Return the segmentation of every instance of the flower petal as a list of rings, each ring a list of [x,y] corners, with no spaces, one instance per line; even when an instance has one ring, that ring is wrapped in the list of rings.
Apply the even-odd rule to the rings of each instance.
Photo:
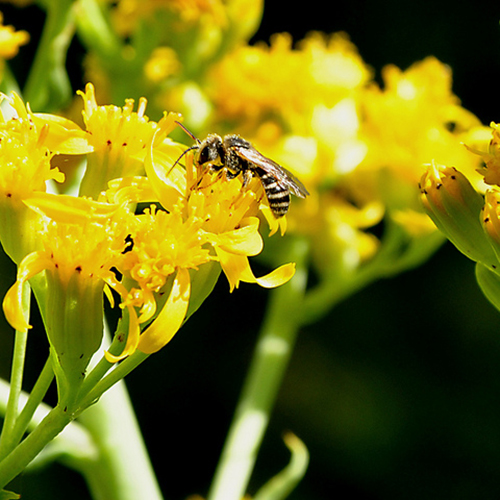
[[[283,285],[291,279],[295,273],[295,263],[289,263],[281,266],[263,277],[257,278],[254,276],[249,265],[243,272],[241,275],[241,280],[245,282],[256,283],[265,288],[274,288]]]
[[[159,151],[153,149],[155,134],[149,144],[144,161],[146,173],[152,185],[158,199],[164,208],[169,210],[183,198],[186,188],[185,173],[179,164],[175,165],[176,161],[182,154],[183,150],[181,146],[172,142],[171,147],[166,151]]]
[[[189,302],[191,288],[189,272],[187,269],[180,268],[173,283],[171,292],[167,301],[158,316],[147,330],[141,336],[137,348],[146,354],[150,354],[156,352],[163,347],[170,341],[181,326],[185,318]]]
[[[263,240],[258,230],[260,222],[257,217],[250,217],[242,220],[239,228],[234,230],[225,232],[217,235],[209,235],[209,237],[215,244],[220,246],[224,250],[235,254],[251,256],[259,254],[263,248]]]
[[[221,248],[216,246],[215,250],[221,266],[229,282],[231,292],[238,287],[241,280],[241,276],[245,270],[249,265],[247,256],[243,255],[238,255],[233,253],[227,252]]]
[[[52,265],[51,261],[43,257],[37,252],[33,252],[25,257],[19,265],[17,275],[17,279],[15,283],[8,291],[3,300],[3,308],[5,316],[8,322],[18,331],[25,331],[31,327],[26,320],[23,309],[23,287],[25,282],[29,279],[48,267]]]
[[[273,288],[282,285],[291,279],[295,272],[295,263],[290,263],[283,265],[262,277],[256,278],[252,271],[247,257],[243,255],[239,255],[224,251],[223,249],[216,247],[216,252],[223,270],[229,282],[231,292],[239,286],[240,281],[251,283],[256,283],[265,288]]]
[[[58,195],[42,192],[38,192],[33,196],[24,200],[25,204],[40,214],[62,223],[77,224],[85,221],[91,218],[96,218],[104,220],[109,218],[112,214],[118,210],[119,206],[114,204],[109,204],[96,201],[87,198],[77,197],[66,195]]]
[[[10,325],[16,330],[22,332],[26,331],[32,327],[26,320],[23,312],[22,305],[23,288],[24,282],[16,281],[14,285],[9,289],[4,298],[3,303],[3,308],[5,316]]]
[[[49,125],[48,133],[45,139],[44,146],[54,153],[63,154],[84,154],[92,152],[94,148],[87,142],[88,134],[72,121],[63,117],[42,113],[35,113],[31,117],[36,126],[41,129],[44,126]]]
[[[117,355],[114,355],[107,351],[105,351],[105,357],[108,362],[113,363],[120,361],[128,356],[132,354],[136,351],[139,340],[140,330],[138,319],[134,309],[131,305],[127,307],[129,314],[129,326],[127,340],[125,347],[121,354]]]

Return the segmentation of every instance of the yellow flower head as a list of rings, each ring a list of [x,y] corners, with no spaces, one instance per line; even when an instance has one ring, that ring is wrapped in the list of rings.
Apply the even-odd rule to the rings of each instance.
[[[184,214],[185,219],[199,223],[206,242],[213,248],[224,272],[228,278],[231,290],[239,286],[240,281],[257,283],[265,287],[279,286],[289,280],[294,275],[294,266],[290,264],[282,266],[266,276],[257,279],[253,274],[248,261],[249,256],[257,255],[263,249],[263,242],[259,230],[260,221],[257,217],[263,195],[262,187],[258,179],[254,179],[247,188],[243,190],[240,178],[228,180],[222,172],[216,173],[204,172],[195,165],[192,154],[186,155],[185,170],[178,165],[176,169],[171,168],[172,163],[167,160],[166,164],[152,154],[145,161],[146,171],[159,200],[167,210],[178,210]],[[172,179],[184,176],[183,182],[176,182],[176,189],[172,185]]]
[[[126,238],[128,231],[125,219],[108,211],[109,217],[91,218],[90,214],[87,220],[78,216],[74,217],[73,223],[57,222],[46,219],[44,228],[40,228],[38,235],[41,241],[42,249],[27,256],[19,266],[18,279],[13,288],[18,292],[23,283],[43,270],[47,270],[57,276],[57,280],[65,287],[75,275],[87,280],[100,280],[115,288],[117,282],[111,270],[118,258],[127,246]],[[74,216],[76,212],[65,202],[72,197],[57,196],[53,195],[53,206],[62,212],[67,207]],[[16,328],[20,326],[20,311],[12,308],[9,314],[8,319]],[[42,204],[52,194],[31,199],[30,204],[38,206],[38,210],[48,212]],[[91,213],[93,207],[89,205],[96,202],[81,200],[82,205],[87,204],[87,214]],[[22,304],[12,304],[16,307]],[[8,295],[14,294],[13,290]],[[118,207],[114,207],[115,213]]]
[[[14,26],[3,26],[3,15],[0,11],[0,58],[6,59],[10,59],[16,56],[21,45],[25,45],[29,40],[29,34],[25,31],[15,31]]]
[[[19,265],[16,281],[4,298],[3,307],[6,318],[17,330],[26,330],[29,326],[24,318],[22,310],[22,292],[25,282],[44,271],[43,281],[34,281],[35,290],[51,347],[55,353],[54,368],[62,393],[81,383],[88,363],[101,344],[103,331],[103,291],[112,300],[109,286],[124,297],[125,291],[112,270],[115,263],[127,246],[127,225],[122,213],[117,213],[115,208],[115,213],[103,221],[89,216],[86,220],[79,217],[71,224],[46,219],[46,228],[37,235],[42,241],[42,249],[27,255]],[[53,208],[59,202],[63,211],[65,197],[54,196]],[[137,336],[136,322],[130,321],[131,337]],[[39,287],[40,282],[46,283]]]
[[[385,86],[383,90],[373,84],[367,91],[363,101],[363,113],[366,119],[362,129],[364,138],[368,145],[368,153],[361,165],[362,169],[378,170],[386,168],[390,170],[390,175],[401,182],[414,186],[422,174],[424,165],[433,160],[444,165],[459,165],[467,176],[470,172],[473,178],[477,161],[461,145],[461,141],[465,140],[467,131],[481,125],[478,119],[471,113],[462,108],[458,99],[451,91],[451,69],[432,56],[413,65],[404,72],[392,65],[384,67],[383,75]]]
[[[273,36],[270,45],[241,46],[228,55],[211,71],[208,84],[209,91],[221,120],[231,120],[253,126],[259,121],[270,116],[283,117],[292,127],[295,119],[305,123],[304,114],[309,117],[314,103],[321,102],[328,107],[349,95],[352,89],[362,86],[368,79],[369,73],[353,46],[344,34],[336,34],[328,38],[316,33],[311,34],[294,50],[291,36],[285,33]]]
[[[0,115],[0,155],[2,168],[0,170],[0,195],[2,202],[6,199],[15,200],[21,200],[28,197],[35,191],[45,191],[45,182],[50,179],[54,179],[61,183],[64,179],[64,175],[56,168],[52,168],[50,162],[53,153],[47,147],[49,128],[48,124],[40,124],[36,119],[30,109],[26,107],[17,94],[13,93],[12,97],[2,96],[11,105],[14,115],[11,119],[7,119],[4,115]]]
[[[85,92],[77,92],[82,98],[84,103],[83,116],[87,131],[90,135],[89,141],[93,146],[95,151],[106,149],[114,151],[124,148],[131,157],[144,155],[144,150],[156,130],[161,130],[166,135],[175,127],[174,120],[179,116],[174,114],[166,116],[158,123],[151,121],[145,114],[147,103],[145,98],[140,98],[137,111],[134,111],[134,99],[127,99],[124,108],[112,105],[97,105],[94,86],[89,82],[85,88]]]
[[[113,179],[143,173],[143,160],[147,146],[156,133],[159,137],[165,137],[175,126],[175,120],[180,117],[174,113],[166,114],[158,123],[149,120],[145,113],[147,101],[144,97],[140,99],[137,111],[134,111],[134,99],[127,99],[123,108],[111,105],[99,106],[96,101],[94,86],[88,82],[84,93],[78,92],[84,102],[83,116],[88,134],[88,141],[94,147],[95,154],[89,156],[87,170],[82,184],[81,193],[96,198],[102,190],[107,189],[107,182]]]
[[[141,215],[135,217],[133,227],[130,234],[133,245],[129,252],[124,253],[116,264],[118,269],[136,283],[123,303],[124,306],[130,304],[141,309],[140,324],[149,321],[156,312],[156,306],[155,295],[161,291],[169,278],[179,269],[195,269],[211,260],[208,249],[203,247],[205,241],[200,231],[200,223],[190,219],[183,221],[181,214],[176,212],[170,213],[163,211],[157,211],[153,206]]]
[[[181,64],[174,50],[169,47],[156,47],[153,51],[144,68],[144,71],[147,79],[154,83],[159,83],[174,75],[178,74],[181,68]]]
[[[117,5],[113,12],[113,18],[116,29],[121,35],[127,35],[134,31],[141,21],[151,22],[156,20],[159,17],[174,14],[178,17],[180,22],[191,24],[201,19],[206,18],[213,24],[224,24],[226,20],[225,12],[223,4],[220,0],[148,0],[144,1],[132,0],[121,0],[118,2],[113,2]]]
[[[489,143],[488,150],[486,151],[482,151],[476,148],[466,145],[467,149],[481,157],[485,165],[476,170],[484,177],[484,181],[486,184],[500,186],[500,125],[496,124],[493,121],[490,125],[492,132],[492,137]]]

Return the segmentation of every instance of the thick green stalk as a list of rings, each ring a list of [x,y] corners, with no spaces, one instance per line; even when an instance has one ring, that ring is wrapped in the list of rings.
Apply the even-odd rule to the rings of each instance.
[[[301,309],[307,278],[305,261],[308,253],[307,241],[298,239],[291,242],[287,258],[297,263],[296,274],[290,282],[272,291],[269,306],[244,386],[208,496],[208,500],[241,500],[245,493],[281,382],[292,352],[301,321]]]
[[[47,16],[43,32],[31,70],[24,89],[24,97],[30,104],[32,109],[38,111],[50,111],[61,107],[70,100],[72,92],[65,66],[67,51],[75,31],[73,0],[49,0],[45,2],[47,9]]]
[[[93,500],[136,500],[140,498],[151,500],[161,500],[162,496],[134,412],[123,380],[114,386],[101,397],[98,403],[84,411],[78,419],[90,433],[99,452],[97,460],[72,465],[84,475],[92,495]]]

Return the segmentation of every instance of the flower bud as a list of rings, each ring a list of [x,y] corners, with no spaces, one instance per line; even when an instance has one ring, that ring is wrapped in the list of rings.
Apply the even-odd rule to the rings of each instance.
[[[488,190],[485,195],[485,201],[483,211],[482,222],[484,230],[496,255],[500,258],[500,192],[497,190]]]
[[[425,210],[438,228],[460,251],[475,262],[481,262],[490,268],[500,267],[497,257],[482,227],[481,220],[481,213],[484,203],[483,198],[473,187],[466,177],[454,168],[437,165],[433,162],[423,176],[420,183],[421,197]]]

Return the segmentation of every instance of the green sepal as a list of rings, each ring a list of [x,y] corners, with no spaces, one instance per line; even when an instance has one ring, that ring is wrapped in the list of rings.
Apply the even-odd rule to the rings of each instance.
[[[19,200],[14,201],[10,197],[0,203],[0,242],[5,252],[18,266],[23,259],[27,255],[39,249],[40,245],[40,238],[39,234],[40,228],[40,215],[36,213]]]
[[[47,272],[47,290],[44,304],[40,307],[50,345],[53,362],[61,399],[70,394],[76,395],[78,389],[85,376],[85,371],[90,360],[101,344],[103,335],[103,281],[84,275],[77,269],[65,280],[57,270]]]
[[[218,280],[221,271],[221,267],[219,263],[215,261],[211,261],[200,266],[198,270],[194,270],[190,271],[191,279],[191,294],[188,309],[186,316],[186,320],[193,314],[194,314],[213,290]]]

